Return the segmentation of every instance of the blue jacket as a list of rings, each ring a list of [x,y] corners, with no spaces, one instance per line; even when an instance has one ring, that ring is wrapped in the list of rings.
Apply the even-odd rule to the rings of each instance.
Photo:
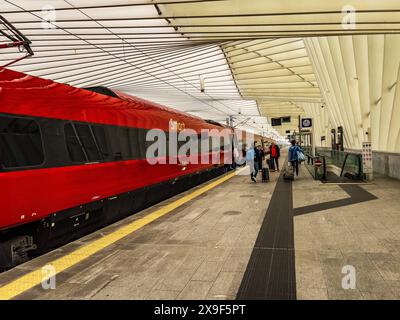
[[[303,152],[303,150],[297,145],[293,146],[292,145],[289,149],[288,156],[288,161],[297,161],[298,159],[297,151]]]

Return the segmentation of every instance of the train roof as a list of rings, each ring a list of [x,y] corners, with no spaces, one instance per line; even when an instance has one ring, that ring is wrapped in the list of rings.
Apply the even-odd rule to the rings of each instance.
[[[158,128],[164,130],[170,130],[170,120],[185,124],[185,128],[191,128],[197,131],[201,129],[216,129],[221,130],[225,127],[186,113],[117,91],[111,90],[103,87],[103,92],[91,89],[87,90],[60,83],[4,68],[0,68],[0,113],[6,113],[87,122],[115,125],[122,125],[149,129]],[[106,94],[105,90],[110,90],[114,94]]]

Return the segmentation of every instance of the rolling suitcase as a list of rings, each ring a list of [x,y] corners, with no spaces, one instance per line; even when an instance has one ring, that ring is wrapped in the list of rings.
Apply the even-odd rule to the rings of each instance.
[[[263,168],[262,171],[262,182],[268,182],[269,180],[269,169],[267,168]]]
[[[294,180],[294,173],[293,166],[287,166],[284,171],[283,175],[283,179],[286,180]]]

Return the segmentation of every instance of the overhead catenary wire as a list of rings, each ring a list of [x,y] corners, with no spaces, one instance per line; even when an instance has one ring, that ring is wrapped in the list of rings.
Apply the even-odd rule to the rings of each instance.
[[[79,11],[96,23],[100,25],[103,25],[98,21],[93,19],[88,15],[81,10],[78,9],[78,11]],[[163,66],[160,62],[154,59],[150,56],[145,53],[142,53],[154,61],[162,66]],[[117,37],[124,41],[125,41],[124,39],[119,36],[119,35],[114,33],[110,30],[107,29],[107,27],[104,29],[109,31]],[[200,89],[192,84],[193,83],[187,82],[187,83],[187,84],[197,89]],[[64,1],[73,7],[73,6],[69,1],[65,0]],[[230,108],[230,107],[225,105],[222,103],[223,106],[229,110]],[[170,71],[171,71],[170,69],[164,66],[164,67]],[[130,44],[129,45],[133,47],[135,46],[131,44]],[[142,50],[138,48],[139,52],[140,51]],[[182,90],[178,88],[178,90],[179,90],[181,91]],[[212,106],[215,108],[213,104]],[[210,98],[212,98],[211,95]],[[221,102],[218,103],[221,104]],[[208,95],[207,93],[206,95]],[[203,102],[204,104],[204,101]]]
[[[182,57],[189,55],[193,57],[197,57],[208,53],[204,53],[197,55],[192,53],[194,52],[193,48],[190,48],[186,50],[180,50],[178,54],[176,52],[170,53],[161,50],[155,57],[162,57],[166,58],[171,56]],[[105,70],[104,66],[104,62],[115,60],[113,57],[108,59],[102,59],[98,61],[102,62],[98,64],[93,61],[87,62],[80,62],[72,64],[60,66],[48,67],[45,69],[47,70],[55,68],[58,68],[74,66],[90,63],[90,67],[103,66],[102,70]],[[133,60],[135,63],[147,60],[146,58],[134,60],[135,57],[141,57],[143,56],[137,53],[133,54],[124,55],[125,51],[120,51],[122,52],[118,53],[123,55],[124,60]],[[57,73],[50,73],[48,74],[41,74],[41,76],[48,76]],[[65,71],[81,70],[79,67],[75,69],[69,69]],[[37,68],[32,70],[26,70],[26,72],[33,71],[33,70],[37,71]],[[117,64],[117,61],[113,62]],[[132,50],[128,52],[135,51]],[[211,48],[214,49],[216,48]],[[122,64],[125,62],[121,63]]]
[[[27,11],[23,8],[15,4],[8,0],[4,0],[8,3],[15,6],[24,11],[33,15],[40,20],[42,20],[42,18],[38,16],[34,13]],[[193,97],[197,100],[202,103],[210,106],[214,108],[223,114],[225,114],[226,113],[217,108],[212,104],[208,103],[207,101],[203,101],[197,98],[198,97]],[[56,27],[63,30],[68,33],[72,34],[67,30],[58,26],[54,25]],[[180,91],[185,94],[189,94],[183,90],[179,88],[175,88],[179,91]],[[78,36],[75,35],[77,38],[89,43],[83,39],[82,39]],[[133,66],[140,70],[143,70],[139,67],[137,66]],[[101,50],[107,53],[108,52],[100,47]],[[165,82],[163,79],[159,79],[161,82]],[[92,44],[93,46],[98,47],[98,45],[94,44]],[[230,110],[230,108],[226,106],[223,107],[228,108],[226,109]],[[117,57],[114,55],[117,59],[121,59],[118,57]],[[146,73],[146,72],[144,69],[143,71]]]
[[[120,9],[116,3],[104,3],[103,7],[90,3],[83,5],[66,1],[55,4],[55,10],[58,14],[53,29],[41,29],[43,19],[31,11],[40,12],[39,1],[21,8],[21,2],[7,0],[16,4],[15,9],[8,7],[8,11],[15,11],[12,15],[13,23],[33,40],[36,56],[30,65],[24,62],[17,65],[16,70],[81,87],[103,85],[187,111],[195,110],[198,114],[222,119],[241,111],[255,117],[268,115],[268,109],[262,108],[264,101],[279,103],[283,101],[318,101],[322,98],[302,37],[380,33],[383,29],[390,33],[399,33],[397,27],[400,23],[388,24],[373,24],[377,19],[375,14],[357,15],[357,30],[341,30],[342,11],[337,10],[336,14],[316,13],[321,10],[307,10],[308,16],[300,14],[292,15],[290,21],[281,21],[287,17],[284,7],[267,10],[255,12],[253,6],[244,6],[239,10],[228,8],[225,12],[214,8],[222,8],[221,1],[193,1],[185,5],[172,4],[171,0],[146,1],[144,8],[137,5],[145,1],[135,1],[131,11],[127,1]],[[200,93],[200,74],[205,80],[205,94]],[[0,60],[13,56],[12,50],[7,50]],[[264,15],[276,12],[276,16]],[[31,23],[24,23],[31,20],[38,19]],[[271,112],[278,108],[270,107]],[[115,6],[117,11],[109,10]],[[397,20],[395,15],[390,20]],[[247,108],[239,109],[246,104]],[[232,1],[224,1],[229,5]],[[286,107],[280,109],[286,112]]]

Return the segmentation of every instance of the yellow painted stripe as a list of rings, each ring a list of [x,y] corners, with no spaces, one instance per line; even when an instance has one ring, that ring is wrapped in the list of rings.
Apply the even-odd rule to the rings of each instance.
[[[244,169],[228,174],[217,180],[203,187],[198,189],[187,195],[149,214],[144,217],[129,224],[113,232],[78,249],[67,255],[46,264],[51,265],[55,268],[56,275],[57,274],[73,266],[119,240],[172,211],[178,207],[190,201],[230,179],[241,172]],[[6,300],[11,299],[24,292],[42,283],[44,279],[42,268],[39,268],[5,285],[0,288],[0,300]]]

